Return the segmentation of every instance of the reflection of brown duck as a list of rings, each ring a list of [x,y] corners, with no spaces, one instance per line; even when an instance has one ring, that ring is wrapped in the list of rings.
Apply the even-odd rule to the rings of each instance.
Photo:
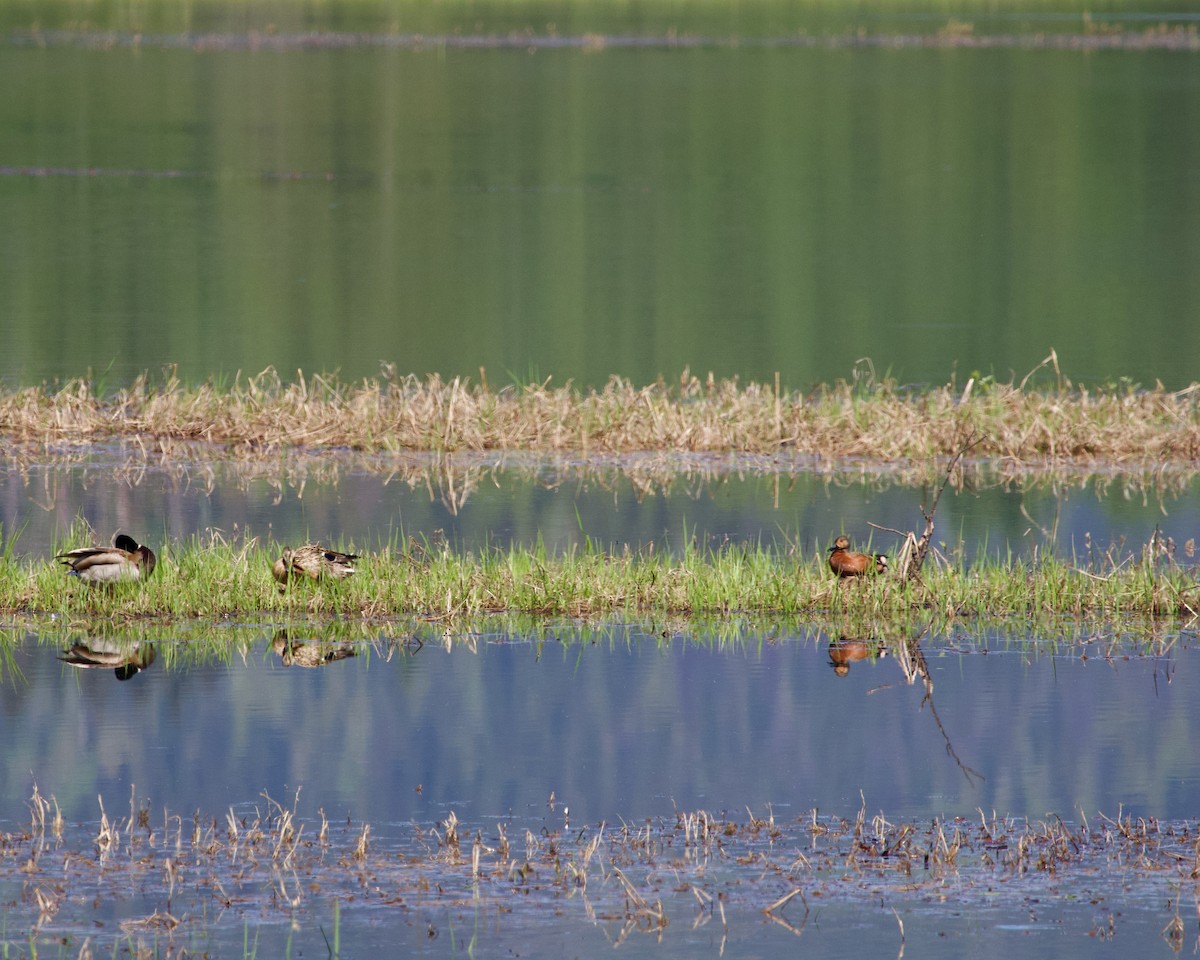
[[[316,580],[329,578],[336,579],[343,579],[352,575],[356,572],[353,562],[359,559],[358,555],[344,553],[328,549],[316,543],[310,543],[294,549],[285,548],[281,556],[274,564],[272,570],[274,578],[282,585],[286,585],[290,579],[306,578]]]
[[[147,547],[139,544],[131,537],[122,533],[114,535],[112,547],[88,547],[78,548],[56,555],[56,559],[68,567],[68,574],[91,583],[117,583],[143,580],[153,573],[156,563],[155,554]]]
[[[106,668],[113,669],[117,680],[124,681],[130,679],[140,671],[149,667],[156,660],[156,648],[148,642],[141,645],[108,641],[97,638],[91,638],[84,642],[73,643],[70,648],[57,658],[72,666],[83,669]]]
[[[848,537],[840,535],[829,549],[829,567],[839,578],[856,577],[885,572],[887,568],[887,557],[882,554],[873,555],[849,551],[850,541]]]
[[[886,655],[886,647],[881,643],[843,637],[829,643],[828,652],[831,666],[837,676],[844,677],[848,675],[851,663],[859,661],[881,657]]]
[[[284,666],[321,667],[356,655],[354,648],[346,643],[295,640],[290,638],[286,630],[278,631],[272,641],[272,649],[280,658]]]

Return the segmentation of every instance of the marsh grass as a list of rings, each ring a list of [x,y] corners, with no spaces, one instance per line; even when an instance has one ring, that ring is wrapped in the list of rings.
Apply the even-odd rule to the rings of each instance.
[[[537,383],[493,389],[487,382],[397,375],[392,367],[376,378],[348,385],[326,375],[285,381],[271,368],[257,375],[188,386],[169,371],[161,380],[143,374],[128,386],[104,394],[95,383],[78,380],[63,385],[0,390],[0,435],[13,444],[56,445],[127,439],[149,456],[186,441],[219,444],[245,457],[288,448],[344,448],[374,452],[531,451],[599,455],[633,451],[788,453],[833,458],[922,461],[954,455],[966,434],[981,437],[973,456],[1014,463],[1191,463],[1200,458],[1200,383],[1175,392],[1122,382],[1095,386],[1075,385],[1062,374],[1054,353],[1017,383],[979,376],[911,390],[861,364],[850,379],[804,391],[689,374],[640,387],[616,376],[599,389]]]
[[[81,583],[50,559],[0,559],[0,614],[56,617],[61,623],[161,621],[278,622],[313,617],[341,617],[369,621],[413,617],[448,623],[488,614],[511,613],[582,618],[628,615],[732,617],[748,613],[790,617],[834,614],[850,622],[903,621],[915,614],[933,614],[942,624],[962,617],[1139,616],[1192,618],[1200,615],[1200,585],[1191,567],[1181,566],[1155,538],[1138,555],[1065,558],[1050,555],[983,559],[971,565],[938,556],[917,579],[903,582],[891,574],[843,582],[833,580],[820,548],[801,552],[794,544],[728,543],[706,546],[687,540],[678,551],[660,547],[604,549],[593,541],[553,554],[541,544],[465,552],[396,539],[376,551],[355,550],[353,544],[329,544],[362,553],[357,574],[345,581],[298,582],[281,591],[269,572],[282,547],[245,537],[234,540],[211,534],[160,546],[157,570],[146,582],[105,587]]]

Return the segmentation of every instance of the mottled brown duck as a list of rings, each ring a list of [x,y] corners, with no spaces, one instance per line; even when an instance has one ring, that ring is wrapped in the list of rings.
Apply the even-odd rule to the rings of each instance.
[[[285,547],[281,556],[272,566],[273,577],[284,587],[289,581],[304,578],[315,580],[347,578],[357,572],[354,563],[360,556],[328,549],[317,543],[310,543],[294,549]]]

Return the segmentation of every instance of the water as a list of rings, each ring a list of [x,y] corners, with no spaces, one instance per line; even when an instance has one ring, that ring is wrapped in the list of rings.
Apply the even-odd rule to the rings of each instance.
[[[638,37],[728,37],[775,38],[799,35],[836,36],[864,29],[882,32],[924,32],[945,26],[955,13],[938,0],[913,0],[902,7],[861,3],[849,7],[815,0],[765,0],[754,5],[713,4],[698,8],[682,8],[672,0],[647,0],[632,11],[608,3],[572,0],[448,0],[433,7],[421,0],[323,0],[300,8],[288,0],[264,0],[251,8],[213,0],[184,7],[166,4],[96,9],[49,5],[32,0],[15,0],[5,5],[0,27],[22,31],[97,30],[148,35],[180,33],[242,35],[258,31],[260,41],[273,35],[332,30],[392,34],[545,37],[593,34]],[[1195,9],[1185,0],[1120,2],[1116,0],[1082,3],[1077,0],[1021,0],[999,7],[962,3],[955,18],[986,34],[1010,31],[1077,32],[1085,15],[1101,25],[1184,24],[1196,21]]]
[[[104,540],[121,528],[154,545],[187,540],[207,530],[246,531],[287,543],[311,537],[375,550],[393,534],[429,539],[442,536],[458,550],[543,544],[554,553],[592,542],[614,552],[653,543],[677,551],[694,538],[699,543],[751,542],[821,554],[840,531],[889,551],[898,543],[892,533],[870,527],[921,529],[920,505],[930,503],[934,491],[899,470],[846,466],[815,473],[809,460],[731,457],[620,457],[610,463],[584,464],[568,459],[528,457],[414,457],[366,460],[324,454],[258,462],[124,462],[119,450],[101,450],[60,462],[12,463],[0,472],[0,525],[18,557],[41,560],[64,541],[76,519],[83,516]],[[985,465],[971,472],[961,492],[949,487],[938,506],[938,540],[967,559],[1022,557],[1051,548],[1081,560],[1099,562],[1100,552],[1116,544],[1121,557],[1147,543],[1157,527],[1178,543],[1177,561],[1191,564],[1183,545],[1200,534],[1196,479],[1168,473],[1150,476],[1086,472],[1005,477]]]
[[[474,821],[543,816],[552,792],[580,823],[668,816],[677,808],[743,813],[746,807],[791,819],[812,809],[853,815],[864,792],[870,807],[898,817],[969,814],[979,806],[1017,817],[1118,810],[1173,819],[1193,816],[1200,763],[1191,750],[1200,718],[1186,694],[1194,653],[1189,646],[1155,657],[1136,643],[1104,661],[1111,637],[1080,649],[1072,639],[961,635],[925,644],[936,718],[923,702],[924,685],[907,683],[902,663],[887,646],[882,659],[853,662],[845,677],[833,670],[829,644],[838,640],[835,624],[795,635],[743,627],[726,641],[683,627],[664,642],[653,623],[584,631],[560,622],[515,635],[486,629],[444,650],[437,632],[424,627],[425,646],[386,644],[410,636],[384,627],[370,632],[380,648],[315,670],[286,665],[271,642],[276,630],[230,631],[237,653],[231,662],[193,662],[185,650],[166,654],[124,683],[109,669],[79,670],[56,659],[79,635],[23,643],[5,679],[10,724],[22,734],[9,748],[1,791],[6,810],[20,809],[33,781],[56,796],[69,820],[95,815],[96,793],[124,798],[133,784],[158,807],[218,811],[254,800],[260,790],[287,797],[299,786],[329,813],[382,825],[435,820],[450,812]],[[138,639],[169,645],[171,629],[157,626]],[[964,765],[980,772],[982,783],[966,775],[945,749],[947,739]],[[300,626],[294,642],[319,640],[320,630]]]
[[[949,875],[917,864],[911,877],[879,858],[850,868],[850,826],[859,810],[915,827],[925,848],[934,822],[962,827],[999,815],[1009,835],[1045,820],[1108,829],[1102,815],[1150,819],[1192,831],[1200,768],[1193,746],[1200,722],[1188,679],[1197,662],[1194,631],[1144,623],[959,626],[951,636],[921,637],[921,661],[899,635],[843,638],[836,613],[814,621],[481,621],[468,624],[272,623],[27,624],[0,626],[0,694],[9,733],[0,778],[0,895],[15,950],[37,937],[170,944],[217,956],[240,955],[247,935],[273,955],[321,951],[336,928],[348,953],[404,945],[425,956],[464,951],[552,956],[612,948],[658,958],[712,950],[740,959],[792,949],[796,932],[765,918],[761,910],[800,885],[812,912],[795,899],[782,916],[819,956],[898,949],[899,917],[909,949],[931,957],[1003,954],[1016,937],[1033,956],[1093,955],[1114,920],[1122,949],[1156,949],[1193,849],[1182,840],[1138,874],[1145,848],[1112,851],[1102,842],[1054,873],[1013,874],[980,837]],[[878,473],[772,474],[735,462],[693,464],[695,473],[588,472],[558,461],[522,460],[507,467],[444,461],[389,477],[354,460],[292,458],[281,468],[231,462],[120,466],[114,450],[68,462],[26,463],[0,473],[1,518],[20,562],[42,562],[76,514],[108,528],[162,528],[164,538],[187,538],[211,525],[293,538],[327,532],[369,542],[393,523],[418,536],[443,528],[460,549],[543,539],[562,550],[591,532],[612,548],[666,538],[779,538],[819,553],[833,531],[865,522],[910,522],[919,491]],[[1030,482],[1028,489],[974,485],[946,499],[938,517],[975,552],[1011,536],[1021,553],[1054,539],[1020,535],[1026,517],[1059,517],[1059,545],[1084,531],[1136,545],[1159,523],[1182,544],[1195,528],[1193,480],[1143,499],[1135,477]],[[307,841],[295,872],[275,867],[269,843],[248,853],[225,836],[227,816],[252,825],[276,804],[295,811]],[[738,833],[718,857],[686,852],[675,818],[700,809],[733,825],[772,816],[781,834],[769,845]],[[539,845],[532,880],[518,880],[488,852],[484,878],[470,878],[471,844],[498,851],[502,828],[523,857],[527,829]],[[625,930],[625,897],[613,865],[671,918],[662,938]],[[34,785],[64,812],[64,841],[39,852],[25,839]],[[553,842],[577,862],[603,822],[610,838],[589,868],[586,901],[547,851]],[[128,831],[115,851],[97,852],[101,800],[110,819],[145,810],[151,826]],[[58,657],[101,659],[115,651],[135,651],[140,671],[112,662],[85,671]],[[437,846],[452,813],[466,838],[457,861]],[[184,922],[175,931],[131,925],[167,911]],[[624,825],[656,832],[653,844],[610,839]],[[841,838],[812,845],[812,811]],[[364,823],[370,826],[371,854],[360,862],[353,853]],[[329,846],[313,845],[323,814],[332,825]],[[726,922],[698,904],[720,895]],[[350,655],[308,670],[313,653]],[[42,917],[33,889],[58,904]],[[824,866],[797,869],[800,852]]]
[[[736,44],[727,39],[936,30],[948,17],[941,5],[843,11],[794,4],[613,6],[610,4],[127,5],[112,11],[8,3],[1,12],[0,301],[4,318],[0,381],[11,387],[92,374],[107,387],[173,363],[188,381],[274,366],[370,377],[386,361],[407,372],[601,384],[615,373],[643,383],[685,368],[801,387],[847,375],[861,356],[906,382],[1031,369],[1055,346],[1070,378],[1182,385],[1194,380],[1200,63],[1194,52]],[[1057,872],[1015,876],[985,863],[980,841],[953,874],[852,862],[841,818],[969,825],[992,818],[1196,818],[1195,635],[1141,624],[1092,624],[1051,636],[992,626],[922,640],[920,662],[898,636],[842,638],[833,618],[816,623],[481,622],[443,632],[434,624],[151,624],[125,632],[94,624],[5,624],[0,694],[8,734],[0,771],[0,885],[6,950],[144,944],[244,956],[247,932],[270,955],[323,955],[338,931],[347,952],[558,956],[612,949],[629,900],[612,867],[669,913],[663,937],[633,932],[620,946],[626,955],[758,957],[803,949],[828,957],[899,952],[931,957],[1150,953],[1158,944],[1188,870],[1164,856],[1150,872],[1129,870],[1155,849],[1105,850]],[[20,563],[44,559],[81,515],[103,536],[122,527],[158,545],[213,529],[376,546],[391,535],[445,536],[457,550],[543,541],[551,548],[759,540],[817,555],[843,529],[863,541],[875,524],[911,530],[931,492],[891,468],[713,458],[669,464],[398,458],[389,464],[341,454],[238,463],[201,450],[191,462],[124,465],[123,451],[101,447],[30,462],[11,449],[0,476],[0,524]],[[1200,526],[1194,479],[1098,475],[977,477],[939,506],[939,537],[968,556],[1144,544],[1158,525],[1183,547]],[[238,853],[210,818],[253,820],[272,806],[294,806],[310,844],[327,814],[332,838],[291,875],[264,849]],[[469,844],[538,843],[532,880],[501,871],[477,880],[436,845],[452,812]],[[504,36],[527,29],[538,42],[477,49],[445,43],[295,44],[286,35],[309,30]],[[774,816],[779,839],[730,836],[725,857],[681,851],[675,816],[702,808],[734,826]],[[1076,30],[1081,11],[1035,4],[970,19],[979,33]],[[575,856],[600,825],[653,832],[653,844],[611,841],[580,888],[561,879],[549,843]],[[34,784],[67,818],[62,847],[25,840]],[[140,805],[152,823],[102,855],[99,796],[111,818]],[[76,669],[58,655],[137,650],[143,670]],[[813,809],[829,829],[830,865],[800,871]],[[1163,13],[1090,5],[1101,27],[1137,31]],[[187,840],[196,810],[223,852],[195,856]],[[304,640],[357,655],[306,670]],[[121,924],[168,909],[186,920],[177,932]],[[783,910],[791,931],[761,911],[799,884],[807,894]],[[672,30],[698,45],[619,43]],[[101,41],[27,32],[114,30]],[[369,857],[352,853],[363,823],[373,830]],[[170,902],[167,859],[184,873]],[[579,48],[554,38],[606,35]]]
[[[1200,335],[1189,311],[1199,294],[1192,253],[1200,239],[1195,176],[1200,148],[1200,57],[1178,52],[764,47],[760,45],[584,49],[424,47],[262,50],[165,44],[154,36],[98,48],[17,42],[0,47],[9,95],[0,107],[0,213],[8,227],[0,244],[0,296],[7,322],[0,378],[10,386],[93,374],[109,386],[172,363],[188,381],[263,369],[337,370],[352,380],[393,361],[404,372],[488,377],[493,384],[547,378],[599,385],[615,373],[643,383],[690,368],[800,388],[846,376],[862,356],[906,382],[942,382],[954,372],[1021,376],[1056,347],[1068,377],[1090,382],[1190,383]],[[489,28],[448,11],[444,34]]]
[[[789,883],[763,867],[839,849],[833,836],[817,843],[805,832],[814,808],[837,834],[837,819],[882,812],[893,826],[943,820],[964,830],[999,813],[1014,837],[1024,821],[1126,815],[1173,821],[1194,816],[1200,765],[1193,748],[1200,724],[1188,677],[1198,664],[1192,635],[1046,638],[1017,629],[925,638],[919,648],[871,640],[884,656],[854,661],[845,677],[832,670],[833,627],[735,624],[721,635],[700,630],[662,636],[654,623],[516,625],[492,620],[443,644],[439,627],[294,629],[292,638],[358,653],[317,669],[283,665],[276,625],[90,637],[96,647],[155,641],[157,657],[124,682],[109,669],[75,669],[56,658],[88,632],[50,628],[17,641],[2,680],[10,743],[0,764],[0,803],[10,832],[26,821],[33,785],[60,805],[71,837],[95,835],[100,796],[110,819],[135,806],[148,810],[157,840],[140,831],[144,873],[176,814],[185,835],[232,810],[252,821],[276,801],[295,811],[313,837],[321,808],[331,821],[331,852],[308,865],[316,882],[296,914],[295,943],[312,944],[331,929],[331,896],[342,895],[341,936],[357,949],[408,934],[424,953],[446,947],[421,942],[428,925],[495,950],[519,941],[536,956],[574,939],[598,948],[619,933],[621,923],[589,921],[580,898],[557,887],[550,870],[514,899],[513,882],[490,880],[473,894],[460,869],[430,859],[413,874],[392,851],[415,852],[414,837],[456,815],[464,835],[497,844],[499,823],[523,850],[525,829],[571,848],[575,833],[669,828],[679,811],[703,810],[737,824],[772,815],[784,835],[770,847],[728,836],[729,854],[705,867],[680,845],[669,868],[618,859],[640,890],[657,889],[672,913],[662,944],[637,936],[629,948],[658,956],[721,942],[720,922],[687,930],[698,904],[687,883],[727,893],[732,957],[784,950],[793,934],[764,920],[760,910],[800,882],[820,917],[809,938],[821,955],[836,956],[850,930],[894,944],[898,906],[911,944],[950,957],[965,937],[982,945],[1003,943],[1019,927],[1037,955],[1069,955],[1115,909],[1127,945],[1159,935],[1170,876],[1131,882],[1127,867],[1064,865],[1057,876],[991,876],[965,851],[959,871],[943,877],[922,867],[911,880],[879,865],[848,871],[841,859]],[[220,857],[197,864],[176,853],[194,883],[181,885],[174,913],[193,912],[177,936],[231,947],[248,921],[268,943],[283,943],[291,914],[252,893],[224,919],[194,920],[208,893],[194,891],[196,869],[236,888]],[[71,916],[98,918],[100,943],[119,922],[164,908],[152,865],[145,882],[130,890],[119,853],[108,870],[72,881],[97,885],[97,906],[63,905],[57,929],[76,932]],[[336,866],[366,821],[376,850],[365,889]],[[593,874],[587,892],[602,917],[620,902],[620,886]],[[743,842],[765,859],[744,873],[733,861]],[[926,682],[905,655],[924,655]],[[799,924],[804,914],[797,900],[784,915]]]

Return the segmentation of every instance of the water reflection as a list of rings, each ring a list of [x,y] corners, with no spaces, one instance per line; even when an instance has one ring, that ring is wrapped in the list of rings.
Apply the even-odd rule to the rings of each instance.
[[[951,735],[938,713],[934,698],[934,680],[925,658],[921,643],[921,635],[915,638],[900,640],[893,643],[855,639],[843,635],[829,642],[827,651],[830,665],[836,677],[846,678],[853,663],[873,663],[885,657],[892,657],[909,686],[920,682],[924,691],[921,708],[926,708],[944,741],[946,753],[957,765],[970,785],[978,779],[984,779],[982,774],[962,761],[954,747]]]
[[[275,633],[271,645],[283,666],[322,667],[356,655],[356,647],[349,642],[324,640],[312,636],[312,631],[304,631],[293,628],[282,628]]]
[[[118,681],[127,681],[152,665],[157,657],[157,649],[153,644],[99,637],[93,637],[83,641],[73,642],[69,648],[59,655],[58,659],[72,666],[83,669],[111,669]]]
[[[666,44],[608,49],[600,35],[641,34],[649,25],[644,7],[555,4],[505,4],[497,34],[508,49],[385,49],[415,18],[448,38],[479,31],[476,4],[405,4],[405,12],[350,13],[328,4],[276,16],[239,4],[187,5],[174,38],[157,38],[158,12],[115,13],[128,43],[104,30],[96,50],[56,44],[40,31],[4,48],[7,85],[36,95],[11,97],[0,116],[7,225],[0,275],[12,348],[0,355],[0,378],[23,385],[97,369],[119,382],[174,361],[190,381],[221,371],[339,367],[348,379],[374,374],[381,358],[402,358],[410,371],[475,376],[479,369],[600,384],[616,372],[643,384],[686,366],[801,387],[828,381],[873,354],[905,381],[939,382],[952,368],[987,373],[1031,368],[1053,343],[1088,383],[1124,376],[1185,386],[1197,351],[1192,262],[1198,223],[1190,187],[1198,146],[1175,127],[1196,109],[1196,55],[1148,48],[1169,34],[1124,26],[1067,40],[1090,47],[1131,40],[1141,51],[1093,56],[1073,50],[998,49],[999,41],[967,29],[900,40],[956,49],[895,49],[895,36],[865,41],[857,28],[896,20],[895,6],[774,3],[762,18],[744,5],[657,5]],[[687,50],[698,31],[725,38],[759,32],[806,44],[815,6],[849,49],[766,47],[752,43]],[[214,49],[194,50],[193,22],[233,24]],[[50,6],[51,21],[94,24],[110,14]],[[42,25],[41,5],[0,9],[5,22]],[[569,22],[583,26],[572,49],[547,49]],[[323,35],[366,20],[383,38]],[[265,53],[256,47],[282,44],[291,23],[298,48]],[[1040,20],[1024,36],[1035,45],[1051,43]],[[1098,183],[1107,203],[1089,202]]]
[[[1149,624],[970,628],[932,637],[918,625],[902,634],[853,633],[843,624],[750,620],[576,623],[522,618],[477,621],[469,633],[452,623],[300,622],[236,627],[190,623],[145,633],[45,625],[35,634],[10,637],[0,697],[9,737],[0,765],[0,819],[26,824],[36,784],[66,819],[66,846],[44,845],[37,873],[0,871],[0,890],[47,931],[78,924],[78,903],[97,901],[86,923],[131,937],[163,921],[177,879],[175,916],[198,915],[216,890],[217,914],[187,935],[218,938],[249,922],[277,947],[275,923],[317,952],[334,896],[344,904],[343,942],[364,948],[415,924],[414,952],[430,952],[429,931],[476,930],[482,945],[520,942],[523,953],[559,955],[562,939],[684,956],[703,946],[745,958],[780,951],[778,936],[802,934],[809,949],[838,956],[843,926],[868,939],[896,929],[893,904],[901,910],[912,941],[938,956],[936,931],[996,940],[993,924],[1029,924],[1031,896],[1044,923],[1104,931],[1106,912],[1119,911],[1125,936],[1157,937],[1168,876],[1154,869],[1132,889],[1124,866],[1112,877],[1106,835],[1141,851],[1191,844],[1173,829],[1139,841],[1137,823],[1193,818],[1200,779],[1200,709],[1187,681],[1200,666],[1194,635]],[[64,650],[95,661],[125,658],[153,668],[122,685],[64,665]],[[44,877],[80,882],[68,851],[97,848],[100,868],[87,898],[72,900]],[[1036,864],[1071,843],[1092,847],[1098,872],[1074,860],[1051,877]],[[1036,827],[1055,815],[1113,825],[1094,832]],[[37,885],[45,900],[22,896],[12,882]],[[1069,903],[1104,905],[1060,914],[1063,890]],[[806,907],[819,903],[822,923],[805,925]],[[109,809],[97,835],[98,794]],[[997,883],[1021,902],[996,901]],[[146,878],[131,891],[128,870]]]
[[[171,806],[222,808],[267,790],[278,796],[302,787],[325,805],[378,823],[439,818],[452,808],[462,817],[528,816],[555,794],[581,823],[668,812],[677,807],[712,809],[843,810],[864,792],[871,803],[898,815],[969,811],[980,805],[1021,816],[1086,809],[1134,809],[1165,818],[1190,815],[1200,768],[1191,745],[1200,733],[1200,712],[1185,692],[1196,656],[1189,634],[1133,640],[1099,632],[1042,639],[1021,629],[892,641],[848,640],[836,629],[733,622],[717,632],[674,633],[670,624],[512,624],[499,621],[469,635],[447,634],[445,624],[290,626],[202,629],[174,636],[66,640],[51,629],[16,646],[4,686],[4,705],[13,736],[4,761],[0,796],[8,804],[24,802],[32,776],[53,788],[67,816],[85,816],[98,789],[120,794],[132,784]],[[79,646],[143,657],[136,684],[70,682],[57,657]],[[154,745],[108,734],[141,727],[159,731]],[[837,660],[853,667],[838,677]]]
[[[844,677],[849,674],[851,666],[856,662],[879,659],[888,655],[888,646],[881,642],[860,640],[842,636],[830,642],[828,649],[829,661],[837,677]]]
[[[784,457],[634,456],[593,460],[513,455],[416,456],[392,458],[290,453],[278,461],[144,460],[114,449],[47,462],[9,459],[0,471],[0,531],[19,553],[39,557],[60,546],[79,515],[98,530],[134,529],[156,544],[212,529],[268,535],[285,544],[319,538],[371,550],[398,538],[463,550],[543,543],[552,551],[593,544],[614,550],[654,542],[677,550],[696,537],[716,542],[760,541],[791,551],[822,552],[836,533],[846,532],[866,548],[892,551],[892,533],[871,528],[921,529],[921,505],[929,503],[940,479],[940,465],[865,465],[837,466]],[[1187,470],[1134,473],[1062,471],[1038,474],[1012,470],[1003,464],[972,463],[959,473],[939,504],[934,546],[968,558],[1058,550],[1097,559],[1114,543],[1122,557],[1161,532],[1178,544],[1177,562],[1195,561],[1187,546],[1200,532],[1200,480]]]

